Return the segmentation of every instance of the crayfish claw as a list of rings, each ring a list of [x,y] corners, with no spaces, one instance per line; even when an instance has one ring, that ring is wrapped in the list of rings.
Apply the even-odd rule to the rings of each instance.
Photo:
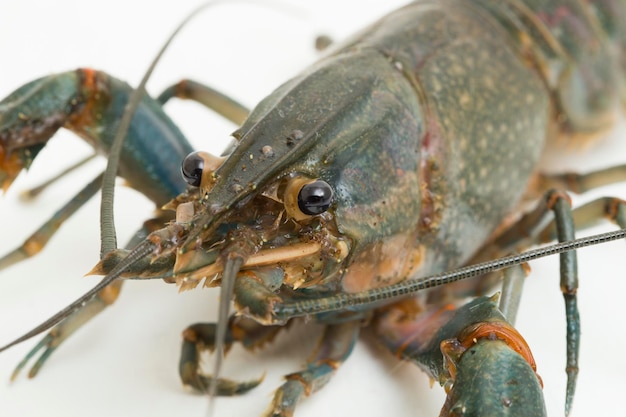
[[[11,376],[10,380],[14,381],[25,366],[39,351],[43,350],[29,371],[28,377],[32,378],[36,376],[41,368],[56,349],[77,330],[84,324],[99,313],[105,308],[114,302],[118,297],[122,282],[118,280],[114,283],[110,284],[106,286],[96,293],[95,297],[83,302],[77,310],[67,315],[65,311],[61,311],[66,315],[58,315],[54,317],[61,317],[57,323],[41,329],[25,338],[23,337],[4,347],[4,349],[19,343],[51,327],[51,329],[28,353],[16,367]]]
[[[54,343],[56,337],[50,332],[35,345],[15,368],[10,378],[12,383],[17,378],[19,374],[26,365],[40,350],[44,349],[42,353],[36,361],[29,371],[28,376],[30,378],[34,378],[46,361],[54,351],[58,345]]]
[[[185,386],[189,386],[198,391],[208,393],[212,383],[214,383],[216,388],[215,395],[220,396],[228,396],[239,395],[245,393],[259,385],[265,377],[265,373],[258,378],[246,381],[237,381],[225,378],[218,378],[216,379],[212,376],[198,372],[195,364],[187,363],[181,370],[181,378]]]

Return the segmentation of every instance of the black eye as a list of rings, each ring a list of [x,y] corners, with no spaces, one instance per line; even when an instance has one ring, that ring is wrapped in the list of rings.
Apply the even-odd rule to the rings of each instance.
[[[199,187],[201,183],[202,175],[205,161],[203,157],[200,152],[193,152],[186,156],[182,163],[181,168],[181,172],[184,180],[190,185],[195,187]]]
[[[333,193],[332,189],[329,184],[321,180],[318,180],[311,183],[305,184],[298,193],[298,207],[304,214],[311,215],[315,215],[320,214],[328,210],[332,201]]]

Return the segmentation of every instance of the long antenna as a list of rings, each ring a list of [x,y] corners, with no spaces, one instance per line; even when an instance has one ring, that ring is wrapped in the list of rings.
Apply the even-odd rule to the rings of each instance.
[[[167,39],[151,63],[138,86],[131,94],[127,103],[114,138],[110,151],[107,166],[104,172],[100,213],[101,245],[100,257],[117,248],[116,232],[114,222],[114,190],[121,152],[131,121],[145,93],[145,87],[156,66],[173,40],[192,18],[208,7],[222,2],[215,0],[203,4],[191,12],[177,27]]]
[[[419,291],[474,277],[525,263],[529,261],[586,247],[626,238],[626,228],[616,231],[599,234],[551,245],[520,253],[430,276],[406,280],[393,285],[355,293],[343,293],[322,298],[288,301],[275,305],[273,313],[278,320],[285,320],[295,317],[341,310],[349,310],[361,305],[375,305],[379,303],[387,303],[408,297]]]

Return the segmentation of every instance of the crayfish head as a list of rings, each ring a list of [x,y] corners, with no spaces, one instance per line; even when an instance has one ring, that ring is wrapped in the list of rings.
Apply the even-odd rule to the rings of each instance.
[[[341,54],[324,61],[284,84],[257,106],[234,135],[237,141],[230,154],[215,164],[216,158],[192,157],[208,169],[199,170],[192,163],[184,164],[187,177],[198,187],[195,197],[178,202],[192,202],[193,210],[185,209],[186,233],[176,255],[175,280],[183,288],[191,288],[202,281],[211,286],[219,284],[226,254],[241,253],[243,271],[273,270],[272,276],[282,275],[282,284],[293,289],[315,289],[321,292],[358,291],[414,276],[423,262],[425,248],[419,245],[420,211],[422,207],[421,141],[424,131],[418,100],[406,91],[412,91],[406,77],[373,50],[366,60],[351,54]],[[380,80],[381,71],[390,75]],[[345,67],[356,69],[346,74]]]
[[[200,189],[193,199],[177,199],[168,206],[177,210],[177,221],[187,225],[189,230],[177,254],[174,269],[176,283],[184,290],[195,287],[202,281],[206,287],[220,285],[226,260],[235,256],[243,260],[240,270],[246,274],[252,273],[267,285],[275,289],[283,284],[295,289],[331,282],[340,272],[342,264],[349,254],[350,241],[337,230],[332,209],[333,189],[324,181],[296,173],[292,173],[273,182],[221,216],[219,224],[208,231],[202,226],[206,208],[205,191]],[[266,277],[272,277],[268,283]]]

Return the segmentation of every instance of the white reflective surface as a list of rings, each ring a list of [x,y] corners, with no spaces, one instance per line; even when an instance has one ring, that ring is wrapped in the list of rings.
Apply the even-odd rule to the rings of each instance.
[[[183,390],[176,374],[181,330],[193,322],[214,320],[217,291],[205,290],[178,294],[175,287],[156,282],[130,282],[117,304],[76,334],[55,353],[34,381],[21,376],[13,385],[7,382],[13,368],[33,345],[33,340],[0,354],[0,414],[8,416],[205,416],[208,400]],[[323,0],[301,7],[300,18],[256,5],[220,6],[199,16],[174,43],[147,88],[154,94],[183,77],[203,80],[251,106],[317,56],[312,47],[314,35],[327,32],[339,40],[401,2],[343,2]],[[0,5],[0,96],[4,97],[15,88],[39,76],[85,66],[104,70],[135,85],[165,37],[197,2],[185,0],[166,6],[147,1],[90,3],[65,0],[53,2],[31,0]],[[626,340],[623,323],[626,286],[624,279],[624,241],[581,251],[579,261],[581,272],[580,307],[583,324],[581,371],[572,417],[617,409],[626,386],[626,362],[621,352]],[[93,286],[95,278],[81,278],[98,260],[98,200],[93,200],[62,228],[43,253],[36,258],[0,273],[0,345],[25,332]],[[353,355],[324,389],[301,404],[296,416],[437,416],[444,398],[440,387],[429,388],[428,379],[413,365],[398,362],[368,337],[363,337]],[[558,286],[558,259],[553,258],[533,263],[517,324],[533,349],[544,384],[549,415],[562,415],[565,378],[564,314]],[[104,166],[97,163],[67,178],[27,205],[18,201],[18,193],[90,152],[86,146],[64,131],[45,149],[28,175],[22,175],[0,202],[0,254],[17,245]],[[254,354],[236,351],[226,359],[226,374],[247,379],[268,372],[265,382],[250,394],[238,398],[218,400],[216,416],[256,416],[264,410],[282,374],[298,370],[315,344],[315,335],[294,329],[268,349]],[[173,102],[168,108],[197,147],[217,151],[235,128],[197,106]],[[132,191],[118,187],[116,211],[120,243],[125,241],[151,212],[151,204]],[[569,167],[582,170],[626,162],[625,133],[621,132],[589,153],[583,150]],[[625,188],[615,187],[598,192],[626,198]]]

